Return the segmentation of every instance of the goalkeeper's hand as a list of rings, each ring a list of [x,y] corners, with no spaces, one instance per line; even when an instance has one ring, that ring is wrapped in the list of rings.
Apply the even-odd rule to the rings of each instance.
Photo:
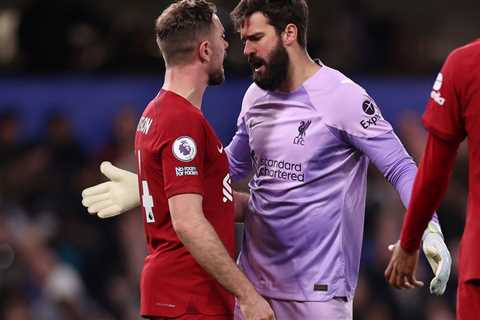
[[[139,206],[140,201],[137,175],[128,171],[115,167],[109,162],[103,162],[100,166],[100,170],[110,181],[105,182],[83,190],[82,195],[82,204],[87,207],[90,214],[95,214],[101,218],[109,218],[115,216]]]
[[[442,295],[445,291],[450,274],[452,261],[450,253],[444,241],[439,224],[435,222],[431,221],[424,233],[423,238],[423,251],[430,265],[435,276],[430,283],[430,293],[437,295]]]

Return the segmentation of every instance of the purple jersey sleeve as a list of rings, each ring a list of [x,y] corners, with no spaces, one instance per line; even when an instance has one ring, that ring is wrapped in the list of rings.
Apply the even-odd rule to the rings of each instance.
[[[348,135],[349,141],[354,147],[364,153],[387,180],[394,187],[398,193],[404,206],[407,207],[410,200],[411,192],[417,170],[417,166],[400,141],[394,132],[392,131],[376,137],[366,139]]]
[[[380,109],[372,98],[360,87],[352,83],[346,82],[342,89],[338,92],[337,96],[343,99],[346,103],[344,104],[345,112],[341,113],[330,112],[329,117],[329,126],[342,132],[343,139],[349,144],[366,155],[369,159],[395,189],[399,195],[404,206],[407,208],[409,203],[417,170],[417,166],[393,130],[392,126],[383,116]],[[435,214],[434,220],[438,219]]]
[[[361,138],[350,135],[347,135],[349,142],[357,149],[366,155],[375,166],[384,176],[387,180],[397,191],[405,208],[408,208],[417,170],[417,166],[395,133],[391,131],[382,135],[371,138]],[[435,213],[433,220],[439,222]]]

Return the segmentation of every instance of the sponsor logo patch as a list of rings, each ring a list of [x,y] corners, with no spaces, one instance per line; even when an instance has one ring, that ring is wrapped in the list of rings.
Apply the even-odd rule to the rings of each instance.
[[[190,167],[186,166],[184,167],[177,167],[175,168],[176,176],[196,176],[198,175],[198,171],[196,167]]]
[[[195,157],[197,152],[197,148],[193,138],[192,138],[188,136],[184,136],[176,139],[172,147],[172,151],[175,157],[179,160],[183,162],[188,162],[192,161]]]
[[[371,116],[375,114],[375,107],[373,103],[369,100],[363,101],[362,108],[365,114],[368,114],[366,115]]]
[[[376,126],[378,122],[382,119],[382,116],[375,105],[371,100],[365,100],[362,104],[362,109],[364,113],[365,118],[360,121],[360,125],[365,129],[367,129],[373,126]]]
[[[254,168],[255,168],[255,173],[257,177],[269,177],[286,181],[296,181],[305,182],[305,176],[303,168],[301,163],[290,162],[283,160],[277,160],[257,157],[254,151],[251,151],[251,156]]]

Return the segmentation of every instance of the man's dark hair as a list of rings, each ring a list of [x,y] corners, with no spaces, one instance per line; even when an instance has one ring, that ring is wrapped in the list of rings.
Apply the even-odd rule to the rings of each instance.
[[[191,62],[192,54],[196,47],[201,36],[208,35],[211,30],[213,23],[213,16],[216,12],[216,6],[207,0],[181,0],[172,4],[166,9],[162,13],[156,20],[155,29],[157,43],[164,58],[167,66],[182,64]]]
[[[308,6],[305,0],[241,0],[239,3],[231,13],[231,16],[237,29],[239,29],[245,20],[253,14],[259,12],[266,16],[269,20],[269,22],[276,30],[278,34],[284,31],[286,26],[291,23],[296,25],[298,29],[298,43],[304,48],[306,48],[307,40],[308,18]]]

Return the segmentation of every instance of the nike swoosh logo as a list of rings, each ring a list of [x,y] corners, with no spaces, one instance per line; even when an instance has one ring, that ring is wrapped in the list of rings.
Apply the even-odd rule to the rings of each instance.
[[[249,127],[250,129],[264,122],[265,121],[260,121],[254,122],[253,119],[250,123]]]
[[[217,149],[220,154],[224,153],[223,152],[223,150],[224,148],[222,144],[219,148],[217,145]]]

